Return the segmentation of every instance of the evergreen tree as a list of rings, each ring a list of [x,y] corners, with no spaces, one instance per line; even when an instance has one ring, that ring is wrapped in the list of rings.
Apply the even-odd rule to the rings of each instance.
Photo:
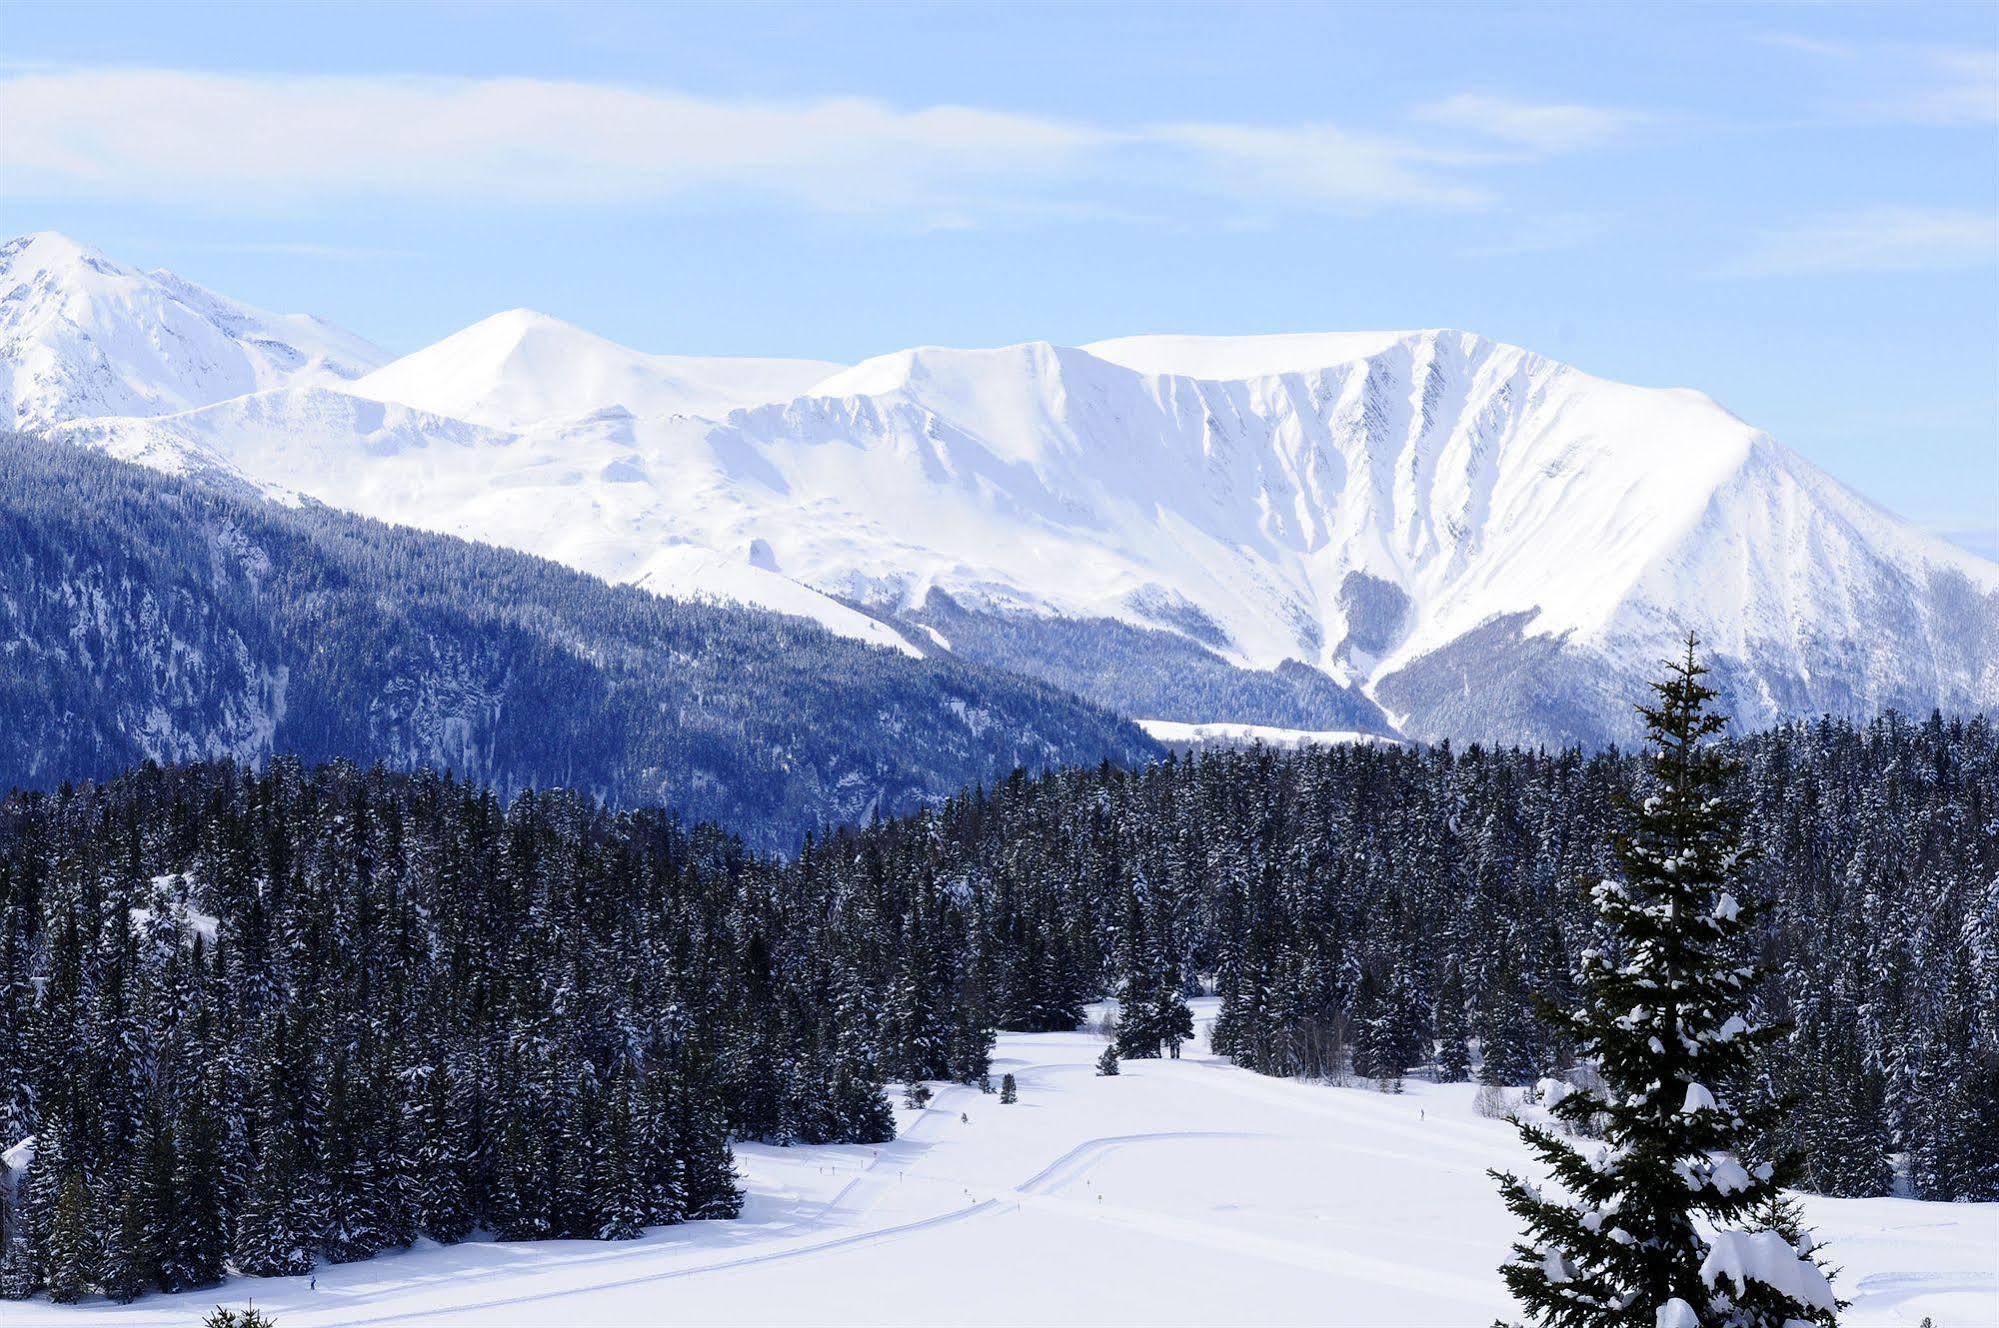
[[[1578,1044],[1598,1065],[1606,1092],[1573,1092],[1552,1106],[1558,1120],[1595,1123],[1603,1131],[1604,1151],[1586,1155],[1543,1126],[1522,1124],[1521,1135],[1567,1194],[1557,1199],[1523,1178],[1497,1174],[1506,1204],[1527,1230],[1502,1276],[1528,1311],[1553,1328],[1651,1328],[1665,1323],[1767,1328],[1802,1321],[1833,1325],[1837,1307],[1827,1280],[1799,1246],[1780,1231],[1743,1227],[1780,1196],[1772,1165],[1739,1161],[1733,1151],[1772,1114],[1769,1104],[1736,1099],[1730,1088],[1747,1080],[1751,1049],[1774,1038],[1777,1029],[1747,1023],[1748,992],[1760,974],[1741,954],[1751,912],[1733,894],[1745,858],[1728,789],[1735,768],[1709,740],[1723,728],[1690,637],[1685,655],[1655,687],[1659,703],[1640,709],[1648,724],[1652,777],[1633,835],[1618,844],[1623,879],[1606,879],[1592,891],[1603,934],[1581,962],[1582,1006],[1567,1017]]]
[[[173,1131],[171,1185],[158,1255],[161,1287],[170,1290],[184,1290],[210,1285],[222,1278],[227,1240],[228,1207],[221,1151],[221,1126],[203,1089],[196,1089],[180,1112]]]
[[[1011,1073],[1005,1073],[1002,1078],[999,1097],[1001,1104],[1008,1105],[1017,1103],[1017,1090],[1015,1078]]]
[[[102,1257],[99,1276],[105,1295],[118,1303],[128,1303],[151,1288],[158,1278],[153,1265],[150,1238],[154,1225],[142,1165],[134,1162],[118,1169],[116,1201],[106,1200],[103,1208],[116,1216],[101,1241]]]
[[[1436,1035],[1437,1078],[1441,1082],[1464,1082],[1469,1076],[1469,1032],[1465,1009],[1465,995],[1456,962],[1447,962],[1438,992],[1435,1021]]]
[[[318,1235],[305,1156],[290,1125],[280,1123],[269,1129],[262,1143],[236,1230],[235,1261],[241,1271],[252,1276],[285,1276],[309,1273],[315,1265],[314,1248]]]
[[[596,1164],[591,1186],[591,1198],[596,1211],[595,1239],[623,1240],[636,1238],[642,1231],[649,1215],[635,1114],[634,1087],[628,1078],[622,1076],[611,1083],[601,1138],[596,1149]]]
[[[454,1244],[468,1237],[475,1225],[473,1205],[466,1177],[471,1163],[464,1141],[465,1127],[448,1060],[442,1058],[426,1073],[417,1100],[410,1201],[417,1233],[441,1244]]]
[[[1117,1076],[1120,1072],[1120,1066],[1116,1043],[1107,1045],[1095,1064],[1095,1072],[1099,1077]]]
[[[98,1254],[91,1226],[86,1183],[79,1172],[72,1171],[63,1179],[55,1206],[45,1253],[47,1291],[51,1300],[59,1304],[72,1303],[82,1298],[97,1280]]]

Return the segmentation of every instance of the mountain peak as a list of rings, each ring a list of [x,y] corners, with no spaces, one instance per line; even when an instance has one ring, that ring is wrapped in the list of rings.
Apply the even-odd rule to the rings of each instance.
[[[636,417],[675,414],[720,416],[737,407],[793,398],[838,366],[818,361],[713,358],[655,355],[632,349],[549,314],[523,307],[495,313],[371,374],[353,385],[357,393],[494,428],[521,429],[619,407]]]
[[[153,416],[185,410],[305,378],[357,376],[388,358],[368,342],[318,320],[270,313],[220,296],[169,272],[138,272],[57,231],[22,234],[0,246],[0,341],[9,351],[0,368],[0,425],[31,429],[91,416]]]
[[[34,266],[54,266],[61,263],[71,263],[93,258],[109,265],[110,261],[100,252],[60,232],[47,230],[18,235],[0,244],[0,275],[19,267]]]

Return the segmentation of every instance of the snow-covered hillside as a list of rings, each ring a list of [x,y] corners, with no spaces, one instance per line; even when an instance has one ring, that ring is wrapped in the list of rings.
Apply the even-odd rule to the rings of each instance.
[[[491,317],[362,378],[350,389],[358,394],[500,428],[515,428],[617,408],[637,416],[681,414],[720,415],[740,406],[795,397],[842,366],[823,361],[650,355],[633,351],[536,311],[517,308]]]
[[[210,292],[167,271],[139,272],[54,232],[17,237],[0,246],[0,427],[31,428],[88,416],[147,416],[182,410],[294,381],[352,379],[388,361],[386,352],[316,317],[267,313]]]
[[[501,314],[353,383],[295,383],[165,416],[76,421],[62,435],[161,467],[229,475],[269,491],[531,550],[608,578],[735,597],[813,616],[846,633],[1023,668],[1148,718],[1548,742],[1626,737],[1639,680],[1688,628],[1708,639],[1730,708],[1745,727],[1801,712],[1988,708],[1999,703],[1999,568],[1896,521],[1698,392],[1615,384],[1521,349],[1452,330],[1232,338],[1134,337],[1074,349],[1039,343],[988,350],[908,349],[841,370],[817,362],[705,360],[643,355],[538,314]],[[1019,625],[1053,620],[1127,628],[1066,641],[1057,653]],[[1191,648],[1215,677],[1162,692],[1148,679],[1182,675]]]
[[[557,1242],[432,1246],[320,1270],[316,1278],[239,1279],[218,1290],[60,1308],[39,1300],[10,1308],[10,1325],[184,1325],[217,1304],[253,1301],[286,1328],[372,1325],[691,1324],[1047,1325],[1286,1324],[1397,1328],[1489,1323],[1512,1309],[1496,1270],[1516,1233],[1485,1168],[1529,1166],[1511,1125],[1476,1114],[1471,1086],[1411,1083],[1404,1095],[1268,1079],[1211,1058],[1199,1040],[1182,1061],[1128,1061],[1115,1079],[1092,1074],[1101,1039],[1084,1033],[1000,1035],[993,1075],[1015,1074],[1021,1100],[1010,1107],[965,1085],[941,1085],[927,1110],[898,1112],[898,1141],[884,1146],[740,1147],[749,1200],[740,1221],[660,1228],[631,1243]],[[1927,1315],[1941,1328],[1990,1328],[1999,1322],[1998,1205],[1805,1198],[1804,1209],[1837,1266],[1848,1328],[1911,1328]],[[1204,1029],[1215,1003],[1195,1002]]]

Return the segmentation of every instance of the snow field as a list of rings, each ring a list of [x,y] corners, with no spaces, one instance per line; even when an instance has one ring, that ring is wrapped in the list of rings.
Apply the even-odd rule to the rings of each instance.
[[[749,1197],[742,1220],[659,1229],[632,1243],[549,1242],[428,1247],[319,1271],[316,1291],[303,1279],[240,1279],[211,1292],[64,1308],[38,1302],[8,1307],[8,1326],[187,1325],[213,1303],[253,1299],[285,1328],[377,1325],[860,1324],[921,1325],[1122,1324],[1481,1325],[1510,1310],[1497,1270],[1514,1234],[1485,1168],[1527,1165],[1510,1125],[1476,1115],[1471,1086],[1410,1083],[1404,1095],[1262,1078],[1212,1058],[1198,1039],[1181,1061],[1126,1062],[1118,1078],[1093,1075],[1102,1039],[1083,1033],[1001,1035],[992,1078],[1014,1073],[1021,1099],[1012,1107],[964,1085],[941,1085],[925,1111],[897,1110],[900,1137],[888,1146],[740,1147]],[[1999,1206],[1808,1198],[1804,1206],[1836,1266],[1851,1328],[1893,1325],[1978,1328],[1999,1323]],[[1194,1003],[1204,1030],[1215,1002]]]

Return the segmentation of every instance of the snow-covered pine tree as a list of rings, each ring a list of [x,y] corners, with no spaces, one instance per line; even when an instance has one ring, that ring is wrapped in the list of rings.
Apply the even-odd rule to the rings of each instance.
[[[469,1167],[462,1117],[449,1058],[439,1055],[415,1093],[411,1121],[413,1169],[409,1200],[417,1233],[441,1244],[453,1244],[467,1238],[476,1222],[466,1178]]]
[[[45,1253],[46,1285],[50,1300],[59,1304],[76,1302],[89,1291],[98,1274],[98,1252],[89,1219],[90,1211],[86,1184],[80,1173],[71,1171],[61,1182]]]
[[[1469,1075],[1468,1031],[1465,1007],[1465,996],[1457,962],[1447,959],[1436,999],[1435,1034],[1437,1077],[1440,1082],[1463,1082]]]
[[[686,1212],[689,1219],[728,1219],[740,1214],[743,1198],[721,1104],[706,1095],[681,1094],[684,1113],[676,1134],[676,1149],[685,1162]]]
[[[135,1156],[118,1167],[108,1187],[111,1191],[100,1200],[100,1209],[108,1215],[108,1224],[101,1238],[100,1282],[106,1296],[119,1303],[128,1303],[152,1287],[157,1277],[152,1265],[150,1195],[145,1182],[143,1160]]]
[[[1600,924],[1599,946],[1584,952],[1579,976],[1582,1006],[1566,1016],[1581,1049],[1600,1069],[1605,1092],[1572,1092],[1551,1107],[1556,1118],[1578,1127],[1596,1120],[1603,1144],[1581,1152],[1548,1127],[1523,1122],[1520,1132],[1562,1190],[1553,1194],[1527,1179],[1495,1172],[1506,1204],[1526,1229],[1502,1275],[1520,1303],[1548,1328],[1770,1328],[1799,1323],[1834,1324],[1837,1303],[1803,1236],[1759,1226],[1756,1214],[1772,1211],[1780,1192],[1773,1166],[1741,1160],[1734,1151],[1766,1125],[1773,1104],[1730,1100],[1730,1087],[1749,1080],[1751,1052],[1778,1033],[1747,1021],[1748,991],[1760,975],[1741,955],[1752,912],[1730,890],[1746,860],[1728,790],[1734,766],[1710,740],[1724,728],[1690,635],[1685,655],[1654,688],[1658,704],[1639,707],[1648,727],[1650,792],[1639,809],[1635,833],[1617,844],[1623,879],[1605,879],[1591,892]]]
[[[1975,985],[1968,961],[1961,951],[1954,956],[1942,1003],[1942,1027],[1925,1038],[1922,1066],[1916,1081],[1917,1105],[1911,1125],[1909,1166],[1911,1189],[1917,1198],[1940,1200],[1999,1200],[1999,1058],[1953,1043],[1952,1030],[1976,1028]]]
[[[1529,988],[1520,977],[1509,946],[1497,967],[1495,978],[1487,994],[1481,1038],[1481,1058],[1478,1077],[1481,1083],[1496,1086],[1515,1086],[1534,1083],[1541,1070]]]
[[[609,1085],[601,1135],[597,1142],[589,1196],[598,1213],[594,1237],[601,1240],[635,1239],[645,1227],[648,1214],[644,1182],[644,1160],[639,1152],[637,1087],[628,1073],[619,1073]]]
[[[1010,1073],[1005,1073],[1002,1078],[999,1094],[1000,1103],[1004,1105],[1016,1104],[1017,1100],[1017,1087],[1014,1075]]]
[[[314,1226],[311,1187],[306,1155],[289,1123],[279,1121],[267,1129],[261,1141],[245,1201],[236,1225],[235,1262],[241,1271],[252,1276],[287,1276],[308,1273],[315,1265],[313,1245],[318,1233]]]
[[[1095,1072],[1099,1077],[1117,1076],[1120,1072],[1120,1067],[1116,1044],[1107,1044],[1096,1063]]]
[[[33,1252],[29,1244],[27,1230],[19,1205],[7,1195],[4,1181],[0,1179],[0,1300],[23,1300],[36,1290],[38,1283]]]
[[[178,1114],[172,1136],[172,1172],[157,1258],[162,1288],[181,1291],[219,1282],[224,1272],[228,1213],[221,1153],[222,1129],[210,1097],[210,1085],[205,1081],[194,1086]]]

